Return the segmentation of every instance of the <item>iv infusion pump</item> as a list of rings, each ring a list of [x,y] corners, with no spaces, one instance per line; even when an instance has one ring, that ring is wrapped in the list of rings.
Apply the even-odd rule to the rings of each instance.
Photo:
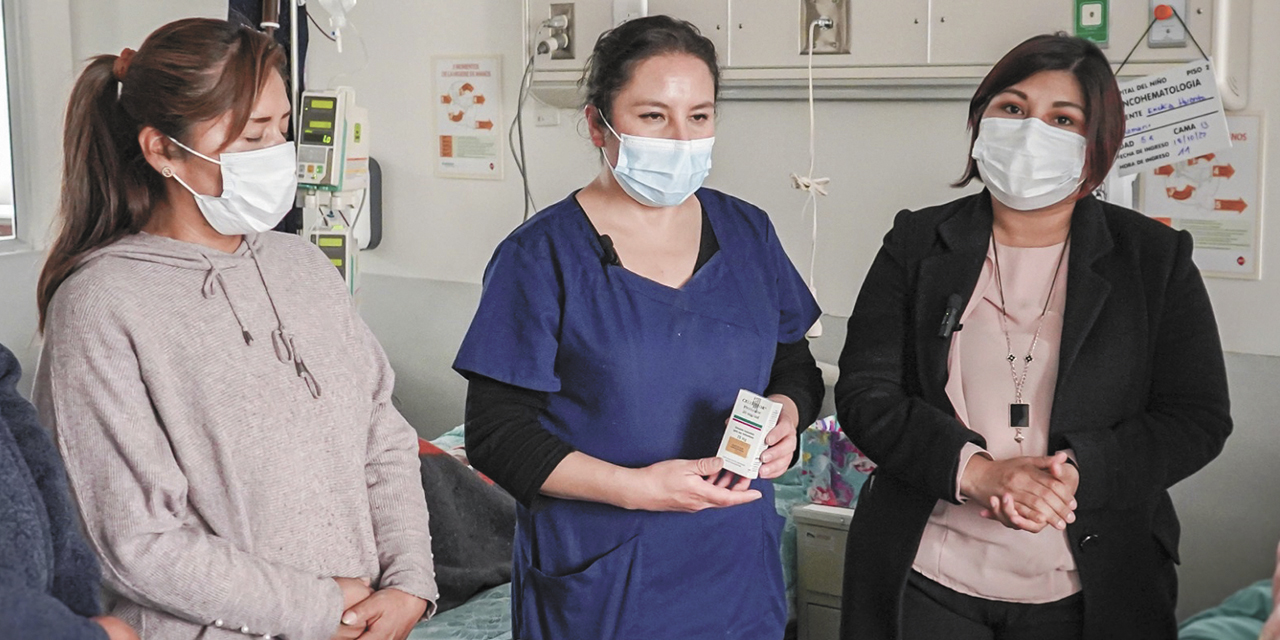
[[[300,138],[298,144],[298,175],[299,187],[335,192],[354,191],[368,187],[369,162],[367,128],[367,110],[355,105],[354,92],[346,87],[334,90],[305,91],[301,99]]]

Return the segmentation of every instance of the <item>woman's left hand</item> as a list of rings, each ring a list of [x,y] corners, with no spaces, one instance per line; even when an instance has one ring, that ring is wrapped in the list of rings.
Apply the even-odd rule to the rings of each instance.
[[[343,623],[349,625],[367,625],[367,630],[356,640],[405,640],[414,627],[421,619],[427,607],[426,601],[394,588],[386,588],[375,592],[366,599],[344,612],[342,619]]]
[[[783,405],[778,421],[765,440],[767,447],[761,454],[762,465],[758,473],[760,479],[773,479],[783,474],[790,467],[793,456],[798,446],[798,409],[793,401],[784,395],[774,394],[767,398]],[[718,475],[707,478],[717,486],[739,491],[744,491],[750,488],[751,479],[728,471],[721,471]]]
[[[767,398],[783,405],[778,422],[766,437],[766,448],[761,457],[762,465],[759,471],[759,478],[772,479],[782,475],[791,465],[794,454],[798,446],[798,437],[797,433],[799,418],[798,409],[792,399],[775,393]]]

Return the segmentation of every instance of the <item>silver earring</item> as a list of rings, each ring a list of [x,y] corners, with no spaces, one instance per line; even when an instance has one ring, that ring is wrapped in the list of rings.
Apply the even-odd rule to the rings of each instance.
[[[169,165],[162,168],[161,172],[164,177],[169,178],[173,177],[174,174],[172,169]]]

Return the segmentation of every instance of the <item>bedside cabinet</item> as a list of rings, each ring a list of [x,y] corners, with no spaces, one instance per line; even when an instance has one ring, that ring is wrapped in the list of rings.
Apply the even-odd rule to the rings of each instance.
[[[853,509],[818,505],[805,505],[794,508],[792,513],[797,527],[797,567],[798,577],[797,592],[798,640],[839,640],[840,614],[845,549],[849,525],[854,513]]]

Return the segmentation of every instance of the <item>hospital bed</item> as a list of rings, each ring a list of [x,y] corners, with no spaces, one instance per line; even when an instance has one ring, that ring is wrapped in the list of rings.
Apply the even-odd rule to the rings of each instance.
[[[1271,580],[1261,580],[1234,593],[1219,605],[1190,617],[1179,625],[1178,640],[1256,640],[1273,608]]]

